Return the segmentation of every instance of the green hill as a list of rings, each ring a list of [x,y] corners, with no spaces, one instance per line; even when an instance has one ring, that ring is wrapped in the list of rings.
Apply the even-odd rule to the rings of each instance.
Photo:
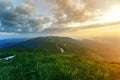
[[[3,47],[5,48],[0,50],[0,80],[119,80],[120,78],[119,74],[120,72],[120,63],[116,63],[105,61],[104,59],[97,55],[95,50],[91,49],[90,48],[90,44],[94,49],[94,47],[96,44],[92,46],[91,43],[92,42],[86,41],[90,43],[87,47],[86,42],[82,43],[78,40],[72,39],[73,38],[61,37],[39,37],[30,40],[15,44],[11,46],[5,47]]]
[[[83,56],[88,56],[92,58],[102,59],[100,58],[102,57],[99,57],[96,53],[95,55],[95,51],[89,48],[85,47],[84,48],[82,44],[81,46],[81,42],[79,40],[71,39],[73,38],[63,37],[55,37],[51,36],[49,37],[41,37],[35,38],[30,40],[15,44],[11,46],[6,47],[3,49],[18,49],[22,50],[27,49],[39,49],[44,50],[49,52],[64,53],[72,53]]]
[[[103,60],[97,59],[92,59],[88,57],[82,56],[72,53],[65,53],[65,54],[49,52],[44,50],[37,49],[35,50],[31,49],[27,50],[6,50],[0,51],[0,58],[4,56],[11,55],[15,55],[15,57],[14,59],[10,61],[0,60],[0,80],[119,80],[120,78],[119,74],[120,72],[120,64],[107,62]]]

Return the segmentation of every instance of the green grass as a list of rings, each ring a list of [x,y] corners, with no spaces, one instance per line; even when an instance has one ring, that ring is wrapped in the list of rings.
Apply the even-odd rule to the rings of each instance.
[[[83,57],[76,54],[71,54],[67,53],[61,54],[62,53],[49,52],[41,50],[7,50],[3,51],[0,51],[0,56],[15,55],[17,56],[10,62],[4,61],[0,61],[0,80],[120,80],[120,65],[118,64],[113,64],[109,62],[101,60],[91,59],[87,57]]]

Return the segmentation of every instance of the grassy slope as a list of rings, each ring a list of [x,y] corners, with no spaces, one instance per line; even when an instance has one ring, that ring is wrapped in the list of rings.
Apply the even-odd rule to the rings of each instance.
[[[31,39],[27,41],[15,44],[11,46],[6,47],[3,49],[22,49],[20,50],[25,49],[39,49],[46,50],[50,52],[60,53],[62,51],[60,50],[61,48],[67,53],[72,53],[83,56],[88,56],[94,58],[102,58],[96,54],[95,55],[95,51],[94,49],[90,49],[86,47],[82,47],[81,44],[82,43],[78,40],[72,39],[73,38],[63,37],[59,37],[51,36],[49,37],[40,37]]]
[[[0,80],[119,80],[120,78],[119,73],[120,75],[120,65],[116,64],[113,64],[105,61],[92,59],[85,57],[79,56],[75,54],[71,54],[65,53],[64,54],[51,52],[51,53],[46,51],[38,50],[25,50],[21,51],[15,50],[7,50],[5,51],[0,51],[0,56],[12,55],[16,55],[15,59],[11,62],[0,61]]]

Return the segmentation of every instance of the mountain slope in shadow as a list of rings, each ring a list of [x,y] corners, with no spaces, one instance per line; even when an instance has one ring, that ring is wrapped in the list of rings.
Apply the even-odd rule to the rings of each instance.
[[[77,54],[82,56],[86,56],[94,58],[102,58],[100,57],[96,54],[95,55],[95,51],[86,47],[82,47],[84,46],[80,44],[82,43],[78,40],[76,40],[71,38],[65,37],[61,37],[51,36],[49,37],[39,37],[32,39],[22,42],[12,45],[13,46],[4,47],[4,49],[40,49],[45,50],[49,52],[53,52],[66,53],[72,53]]]

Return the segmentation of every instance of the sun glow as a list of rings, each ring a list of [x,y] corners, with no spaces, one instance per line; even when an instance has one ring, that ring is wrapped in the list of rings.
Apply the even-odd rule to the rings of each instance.
[[[120,6],[113,6],[109,9],[111,10],[109,10],[101,17],[100,18],[104,20],[102,21],[109,22],[116,22],[120,21]]]
[[[100,16],[98,16],[94,18],[89,21],[84,22],[82,23],[78,22],[78,23],[73,22],[68,24],[68,27],[83,27],[91,25],[103,24],[112,23],[119,22],[120,20],[120,6],[118,5],[114,6],[111,7],[107,10]],[[99,13],[98,12],[98,14],[99,14]]]

